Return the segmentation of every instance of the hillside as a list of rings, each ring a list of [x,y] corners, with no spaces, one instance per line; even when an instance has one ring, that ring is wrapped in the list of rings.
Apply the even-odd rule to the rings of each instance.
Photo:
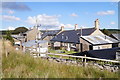
[[[34,58],[28,55],[29,54],[24,54],[20,51],[15,51],[14,47],[10,45],[10,42],[8,41],[4,41],[2,42],[1,40],[2,47],[1,47],[3,51],[2,52],[2,68],[3,76],[1,77],[6,78],[98,78],[102,77],[107,78],[115,78],[119,77],[118,73],[113,72],[109,72],[105,70],[103,71],[97,70],[99,69],[94,69],[93,67],[87,66],[86,68],[78,66],[72,65],[68,65],[60,63],[56,63],[51,61],[48,61],[44,59],[38,58]],[[6,54],[6,50],[9,54],[7,56]]]
[[[23,33],[29,30],[25,27],[18,27],[14,30],[9,30],[11,33],[12,34],[16,34]],[[0,34],[5,35],[6,35],[6,34],[8,30],[1,30],[0,33]]]

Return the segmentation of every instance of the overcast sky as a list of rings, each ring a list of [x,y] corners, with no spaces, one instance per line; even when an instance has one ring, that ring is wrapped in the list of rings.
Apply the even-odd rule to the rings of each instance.
[[[83,27],[94,27],[94,21],[97,19],[99,19],[100,23],[100,27],[101,29],[105,28],[109,28],[116,29],[118,28],[118,3],[116,2],[5,2],[3,3],[2,4],[2,9],[0,12],[1,14],[2,12],[2,20],[1,18],[2,24],[2,28],[0,29],[14,29],[17,27],[24,26],[28,28],[33,26],[36,25],[36,20],[37,18],[37,23],[41,25],[40,28],[41,29],[60,29],[60,26],[64,26],[66,30],[67,29],[72,29],[74,28],[74,24],[78,24],[78,28]]]

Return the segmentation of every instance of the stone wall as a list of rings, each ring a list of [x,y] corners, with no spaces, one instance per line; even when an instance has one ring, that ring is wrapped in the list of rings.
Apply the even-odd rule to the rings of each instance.
[[[28,42],[30,40],[35,40],[38,33],[40,33],[38,29],[37,28],[33,28],[32,30],[28,32],[26,37]]]
[[[112,72],[116,72],[119,71],[120,67],[120,65],[119,64],[113,65],[115,64],[109,64],[107,63],[101,64],[94,61],[84,63],[84,61],[75,60],[69,59],[65,59],[53,57],[43,57],[43,59],[48,59],[46,60],[59,63],[63,63],[67,65],[74,65],[87,67],[88,66],[92,66],[90,67],[96,68],[102,70],[107,70]]]
[[[90,50],[89,47],[90,44],[86,41],[80,38],[80,43],[82,43],[82,47],[81,45],[82,49],[81,51],[89,51]]]

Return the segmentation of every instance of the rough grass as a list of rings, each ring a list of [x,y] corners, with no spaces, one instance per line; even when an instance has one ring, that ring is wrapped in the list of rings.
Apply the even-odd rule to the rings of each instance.
[[[2,70],[3,74],[2,77],[5,78],[98,78],[102,77],[107,78],[117,78],[119,77],[118,73],[116,73],[105,71],[101,71],[88,66],[89,67],[83,68],[85,67],[80,67],[72,65],[68,65],[60,63],[56,63],[51,61],[49,61],[39,58],[34,58],[28,55],[29,54],[24,54],[22,53],[21,55],[20,51],[18,51],[16,52],[13,47],[8,44],[5,41],[5,50],[8,50],[9,52],[9,54],[6,58],[5,53],[5,51],[3,51],[2,58]]]
[[[64,49],[59,51],[61,51],[65,53],[60,53],[56,50],[52,49],[49,49],[49,52],[59,54],[69,54],[76,53],[76,51],[71,51],[73,50],[69,51],[68,51]]]

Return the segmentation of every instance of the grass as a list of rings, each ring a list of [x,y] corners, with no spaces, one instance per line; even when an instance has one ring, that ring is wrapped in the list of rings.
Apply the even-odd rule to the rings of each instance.
[[[2,56],[2,70],[3,74],[2,77],[5,78],[101,78],[99,77],[108,78],[118,78],[119,76],[118,72],[114,73],[116,72],[109,72],[105,70],[103,71],[101,71],[90,66],[85,67],[81,67],[72,65],[68,65],[60,63],[56,63],[51,61],[49,61],[39,58],[34,58],[29,55],[30,54],[24,54],[20,52],[22,51],[15,51],[13,47],[8,44],[8,43],[10,43],[5,41],[3,45],[4,48],[5,45],[5,49],[3,48],[1,49],[3,49]],[[9,53],[9,55],[7,56],[5,56],[5,51],[6,49]]]
[[[78,52],[71,50],[72,51],[68,51],[64,49],[60,50],[57,50],[51,49],[49,47],[48,52],[58,54],[71,54],[76,53]],[[59,58],[61,56],[53,55],[48,55],[51,57],[55,57]],[[63,57],[61,58],[70,59],[69,57],[68,57]],[[59,53],[61,52],[63,52],[64,53]],[[73,59],[73,58],[72,57],[72,59]],[[60,52],[59,52],[59,51],[60,51]]]
[[[56,50],[52,49],[49,48],[49,52],[51,53],[62,54],[69,54],[76,53],[76,51],[70,50],[72,51],[68,51],[64,49],[60,50]],[[59,53],[59,51],[63,52],[65,53]]]

